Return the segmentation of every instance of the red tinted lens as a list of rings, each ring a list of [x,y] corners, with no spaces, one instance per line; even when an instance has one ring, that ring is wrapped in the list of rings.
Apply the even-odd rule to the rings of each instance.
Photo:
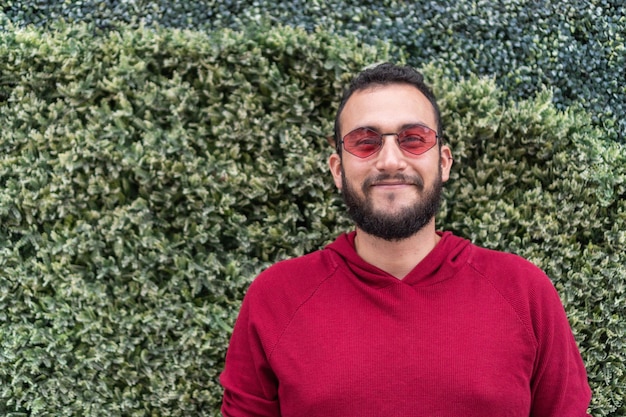
[[[364,158],[373,154],[381,147],[382,141],[381,135],[372,129],[364,128],[359,128],[348,133],[343,139],[344,149],[354,155],[358,157]]]
[[[414,125],[398,133],[398,142],[400,147],[407,152],[418,155],[424,153],[433,147],[437,142],[437,136],[435,131],[425,126],[419,125]]]

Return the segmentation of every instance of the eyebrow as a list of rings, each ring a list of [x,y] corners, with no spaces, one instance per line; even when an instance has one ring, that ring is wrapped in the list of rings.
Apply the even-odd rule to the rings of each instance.
[[[411,127],[418,126],[423,126],[436,132],[436,129],[433,129],[426,124],[421,122],[414,122],[412,123],[408,123],[404,124],[395,132],[383,132],[377,127],[369,125],[365,126],[361,126],[354,129],[352,130],[361,129],[369,129],[375,131],[380,134],[387,133],[396,133]]]

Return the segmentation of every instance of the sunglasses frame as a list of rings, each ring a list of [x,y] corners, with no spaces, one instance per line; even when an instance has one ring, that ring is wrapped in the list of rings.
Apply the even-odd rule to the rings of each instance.
[[[436,146],[440,138],[436,131],[425,125],[421,124],[414,124],[404,128],[396,133],[380,133],[373,129],[368,127],[360,127],[351,131],[344,135],[340,142],[343,150],[344,149],[349,153],[359,158],[367,158],[379,152],[382,148],[384,144],[383,138],[386,136],[396,136],[396,141],[401,150],[411,155],[421,155],[427,152],[435,146]],[[372,132],[376,134],[379,140],[379,146],[372,152],[363,156],[351,152],[345,145],[345,138],[354,133],[354,132],[364,130]],[[401,136],[404,133],[408,130],[416,128],[417,127],[422,128],[427,132],[431,132],[434,136],[434,142],[431,146],[418,153],[412,152],[404,148],[400,142]],[[423,138],[423,135],[419,136]]]

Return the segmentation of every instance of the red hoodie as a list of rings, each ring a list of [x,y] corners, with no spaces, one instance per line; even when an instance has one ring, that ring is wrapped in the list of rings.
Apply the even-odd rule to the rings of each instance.
[[[483,249],[445,232],[435,249],[401,281],[362,260],[354,249],[354,233],[342,235],[324,249],[302,257],[278,263],[262,273],[251,285],[245,298],[231,339],[221,380],[224,390],[222,412],[225,417],[278,416],[286,417],[413,416],[436,417],[508,416],[513,417],[585,417],[591,395],[584,366],[559,297],[547,276],[535,266],[517,256]]]

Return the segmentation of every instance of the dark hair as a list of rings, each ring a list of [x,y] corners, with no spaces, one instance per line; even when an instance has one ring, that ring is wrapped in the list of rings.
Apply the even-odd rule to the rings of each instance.
[[[442,135],[442,126],[439,107],[433,94],[429,86],[425,84],[423,75],[419,72],[409,66],[400,66],[390,63],[385,63],[366,69],[354,78],[348,88],[344,93],[335,118],[334,131],[336,151],[341,156],[341,147],[340,116],[347,102],[354,92],[366,89],[369,87],[377,85],[406,84],[414,86],[429,100],[433,107],[437,124],[437,134],[441,141]]]

